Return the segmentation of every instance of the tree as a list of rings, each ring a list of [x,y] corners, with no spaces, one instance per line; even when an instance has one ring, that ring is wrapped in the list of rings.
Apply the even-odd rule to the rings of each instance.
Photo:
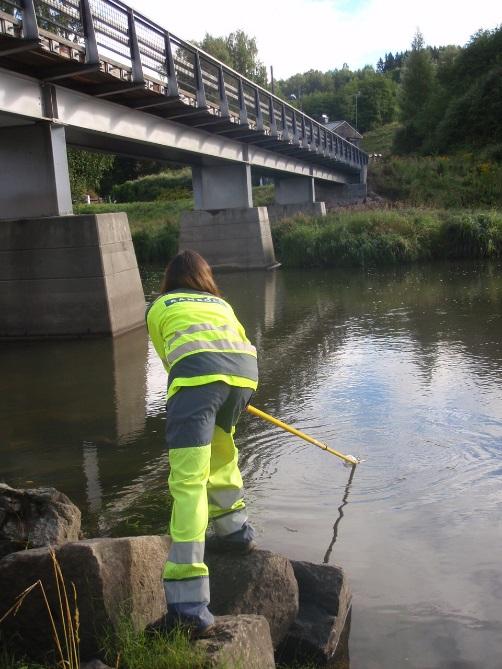
[[[207,33],[202,41],[198,45],[219,60],[230,66],[244,76],[263,86],[267,86],[267,72],[266,67],[258,58],[258,50],[255,37],[250,37],[243,30],[238,30],[225,37],[215,37]]]
[[[73,201],[81,200],[84,194],[90,191],[95,192],[99,191],[100,183],[104,173],[113,166],[114,156],[108,154],[94,153],[88,151],[77,149],[68,149],[68,160],[70,179],[70,183]]]
[[[232,67],[232,57],[228,48],[225,37],[215,37],[207,33],[206,33],[202,42],[198,43],[201,49],[207,52],[220,61]]]
[[[434,68],[429,50],[424,49],[424,39],[420,31],[417,31],[412,42],[412,49],[405,61],[404,70],[402,77],[400,99],[401,117],[404,122],[414,121],[419,117],[431,98],[434,86]]]

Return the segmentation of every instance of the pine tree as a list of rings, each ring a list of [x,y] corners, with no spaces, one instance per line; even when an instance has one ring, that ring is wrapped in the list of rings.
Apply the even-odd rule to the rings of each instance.
[[[405,122],[414,120],[418,118],[430,100],[434,87],[434,68],[431,57],[430,52],[424,48],[424,39],[422,34],[417,30],[412,43],[412,49],[406,58],[404,65],[404,71],[402,75],[402,80],[400,102],[402,120]]]

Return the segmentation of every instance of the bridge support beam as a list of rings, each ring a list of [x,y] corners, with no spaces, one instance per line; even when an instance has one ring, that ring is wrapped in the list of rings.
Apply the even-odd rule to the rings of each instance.
[[[58,337],[70,338],[100,335],[117,335],[143,325],[145,303],[126,213],[50,217],[0,221],[0,339],[34,339]]]
[[[307,176],[305,177],[288,177],[275,179],[275,204],[268,206],[269,220],[274,221],[293,216],[300,213],[312,216],[325,216],[326,210],[324,202],[315,202],[315,192],[314,179]]]
[[[33,125],[0,128],[0,219],[17,219],[34,217],[67,215],[73,212],[66,150],[65,127],[48,123],[40,123]]]
[[[192,168],[192,177],[195,211],[185,212],[181,215],[179,249],[191,249],[200,253],[214,269],[256,269],[271,268],[277,265],[275,258],[268,216],[266,207],[253,207],[252,196],[251,169],[247,163],[221,166]]]

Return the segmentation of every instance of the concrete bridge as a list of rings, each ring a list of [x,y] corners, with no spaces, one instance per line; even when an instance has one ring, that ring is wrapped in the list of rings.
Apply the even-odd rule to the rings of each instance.
[[[75,293],[54,306],[54,286],[45,283],[45,292],[36,294],[60,326],[48,321],[37,330],[19,314],[0,328],[0,336],[38,336],[55,332],[64,335],[107,332],[118,333],[138,323],[140,284],[125,215],[73,216],[66,153],[67,145],[145,158],[174,161],[192,166],[195,210],[184,215],[181,224],[180,246],[196,248],[216,267],[273,267],[275,260],[268,221],[301,210],[324,214],[323,196],[346,198],[365,196],[367,155],[316,121],[197,48],[175,36],[117,0],[0,0],[0,239],[2,299],[0,309],[14,315],[16,301],[26,296],[28,282],[77,280],[75,292],[97,291],[102,297],[100,306],[93,304],[94,320],[87,315],[83,320],[73,308]],[[268,208],[252,206],[251,172],[274,178],[276,204]],[[66,306],[72,313],[73,326],[61,315]]]

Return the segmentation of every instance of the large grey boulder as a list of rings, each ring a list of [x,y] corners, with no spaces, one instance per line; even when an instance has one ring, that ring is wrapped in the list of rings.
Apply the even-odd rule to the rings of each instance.
[[[138,630],[161,617],[167,611],[161,577],[169,542],[168,537],[146,536],[142,537],[89,540],[65,544],[54,551],[65,580],[71,602],[73,602],[71,582],[75,585],[80,623],[80,650],[83,661],[98,656],[104,628],[116,629],[122,616],[128,616]],[[59,621],[59,605],[52,561],[48,547],[10,554],[0,561],[0,618],[23,590],[40,579],[44,586],[50,605]],[[52,652],[54,647],[47,610],[38,586],[28,596],[16,616],[9,616],[1,626],[6,638],[17,639],[24,653],[36,658],[42,658]]]
[[[16,550],[58,545],[68,541],[76,541],[80,538],[81,524],[81,512],[70,500],[67,496],[53,488],[15,489],[0,482],[0,557]]]
[[[299,585],[300,601],[299,613],[277,653],[279,660],[286,663],[303,662],[313,662],[321,666],[332,661],[337,650],[342,650],[344,629],[350,618],[351,602],[351,591],[342,569],[337,566],[319,565],[298,561],[291,561],[295,576]]]
[[[299,600],[298,587],[291,563],[287,558],[267,551],[258,550],[245,555],[220,554],[206,551],[205,560],[209,568],[211,589],[211,600],[210,609],[216,615],[227,615],[250,614],[263,615],[268,621],[274,647],[278,646],[285,636],[298,614]]]
[[[216,618],[214,632],[210,638],[198,640],[194,643],[195,648],[201,649],[206,656],[205,666],[209,669],[215,667],[220,667],[254,669],[275,669],[274,651],[268,623],[264,617],[259,615],[239,615],[237,616],[224,616]]]

